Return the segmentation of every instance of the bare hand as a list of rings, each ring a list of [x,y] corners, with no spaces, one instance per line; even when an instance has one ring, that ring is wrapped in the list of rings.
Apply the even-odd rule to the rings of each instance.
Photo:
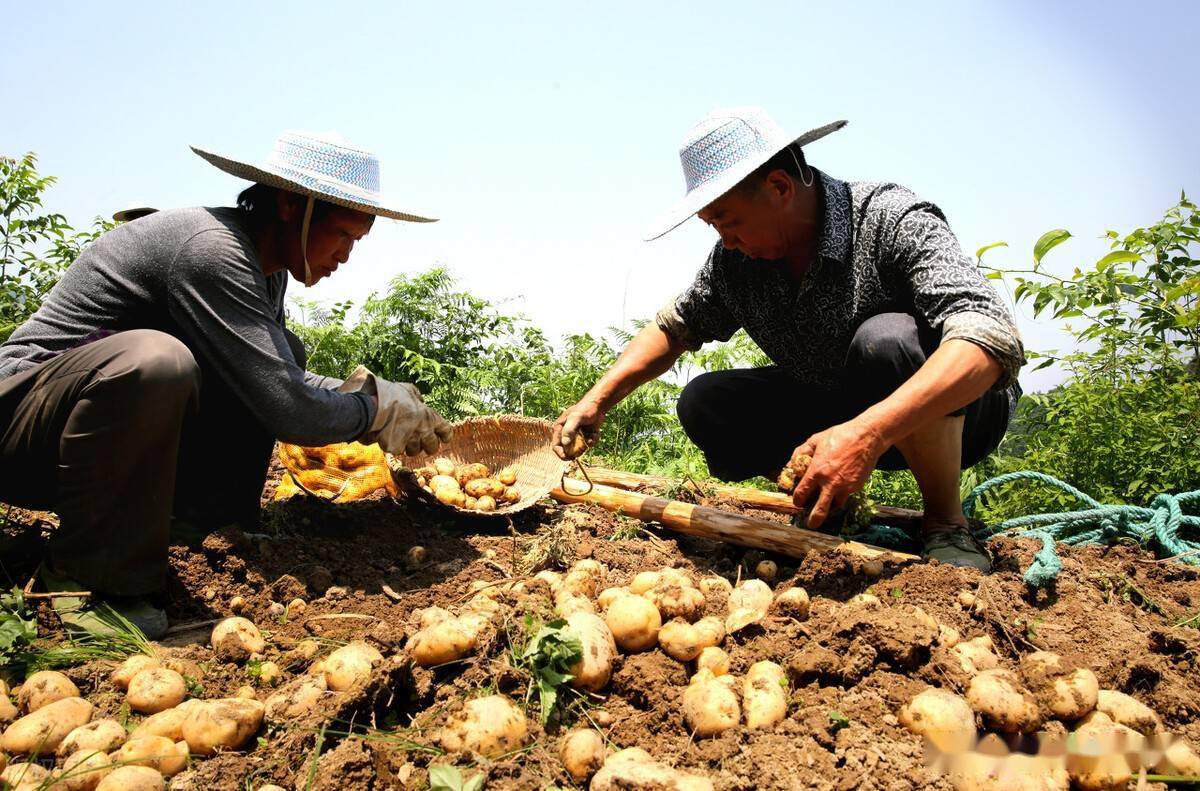
[[[599,409],[593,402],[581,401],[564,411],[555,423],[552,432],[551,447],[560,459],[569,460],[576,458],[580,455],[598,439],[600,427],[605,419],[605,412]]]
[[[812,456],[812,461],[793,493],[793,502],[803,512],[811,506],[807,521],[809,529],[818,529],[832,509],[843,507],[850,496],[864,487],[879,458],[886,449],[878,432],[851,421],[827,429],[814,435],[794,451],[793,458],[802,455]]]

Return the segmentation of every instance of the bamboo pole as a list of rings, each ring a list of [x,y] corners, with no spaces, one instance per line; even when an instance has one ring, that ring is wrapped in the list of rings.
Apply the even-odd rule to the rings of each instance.
[[[837,537],[757,518],[611,487],[597,483],[588,494],[564,491],[562,487],[554,489],[550,495],[563,503],[595,503],[609,510],[648,522],[653,521],[679,533],[765,550],[798,559],[815,550],[837,550],[867,558],[874,558],[886,555],[902,559],[917,559],[906,553],[893,552],[857,542],[843,541]]]
[[[771,492],[754,489],[706,482],[698,485],[703,492],[711,492],[717,496],[728,498],[752,507],[779,513],[792,514],[799,512],[790,496],[781,492]],[[662,489],[679,484],[676,480],[661,476],[654,476],[596,467],[588,467],[588,476],[595,483],[632,490],[644,487]],[[921,521],[921,512],[908,509],[880,505],[876,507],[876,515],[884,522],[902,522]]]

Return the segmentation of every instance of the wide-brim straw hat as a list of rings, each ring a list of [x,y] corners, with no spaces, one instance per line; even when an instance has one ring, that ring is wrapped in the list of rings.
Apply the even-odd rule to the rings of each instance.
[[[218,168],[236,177],[297,193],[369,214],[412,222],[433,222],[437,219],[394,208],[393,203],[380,193],[380,162],[375,155],[352,145],[338,134],[288,131],[279,136],[264,162],[256,164],[191,145],[194,152]]]
[[[122,223],[131,221],[158,212],[157,208],[141,205],[138,203],[133,203],[125,208],[113,213],[112,218],[115,222]]]
[[[844,127],[848,121],[839,120],[811,130],[797,137],[790,136],[760,107],[735,107],[714,110],[689,131],[681,146],[679,154],[686,184],[686,195],[657,219],[647,232],[646,241],[659,238],[683,223],[699,211],[726,193],[779,152],[793,143],[802,147]]]

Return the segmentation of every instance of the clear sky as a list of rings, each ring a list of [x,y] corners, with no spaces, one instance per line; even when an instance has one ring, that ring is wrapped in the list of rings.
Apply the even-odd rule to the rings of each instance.
[[[399,207],[444,218],[434,226],[381,222],[338,275],[308,292],[319,299],[361,298],[396,274],[444,264],[471,290],[525,314],[554,337],[648,316],[689,282],[715,237],[696,220],[654,244],[640,241],[648,223],[684,191],[676,150],[687,129],[714,106],[760,104],[796,134],[836,118],[850,119],[848,128],[808,148],[810,162],[843,179],[900,182],[942,207],[967,251],[1000,239],[1012,246],[989,254],[991,264],[1023,264],[1041,232],[1063,226],[1076,235],[1047,259],[1064,270],[1102,255],[1101,232],[1150,224],[1200,175],[1193,51],[1200,10],[1197,2],[787,2],[265,3],[233,3],[9,3],[4,12],[5,89],[0,118],[0,153],[38,152],[42,171],[61,178],[47,201],[78,225],[133,202],[165,207],[228,204],[243,185],[190,153],[188,142],[258,160],[283,129],[337,130],[382,158],[384,189]],[[1063,342],[1052,327],[1021,310],[1018,318],[1028,346],[1045,349]],[[1049,371],[1024,376],[1027,389],[1043,388],[1057,378]]]

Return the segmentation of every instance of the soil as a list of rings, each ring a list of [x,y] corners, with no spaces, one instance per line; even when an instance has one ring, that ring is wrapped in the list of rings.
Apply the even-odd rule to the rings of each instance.
[[[738,727],[710,740],[690,736],[679,703],[692,669],[656,650],[621,657],[605,692],[571,703],[563,721],[544,729],[531,709],[531,746],[497,761],[440,754],[438,731],[470,696],[498,691],[524,702],[529,677],[509,661],[508,643],[525,629],[520,616],[504,620],[484,648],[467,660],[431,670],[414,666],[403,651],[413,611],[436,604],[452,610],[470,595],[472,583],[528,578],[539,568],[561,569],[587,556],[608,566],[606,586],[625,584],[639,571],[670,566],[736,580],[750,576],[764,553],[676,535],[588,505],[540,504],[513,519],[459,516],[425,505],[380,499],[335,506],[303,497],[275,503],[268,483],[260,534],[231,531],[209,535],[200,545],[171,547],[168,610],[174,628],[162,651],[186,664],[193,695],[224,698],[255,682],[250,666],[218,661],[206,644],[213,620],[229,616],[235,595],[268,636],[267,657],[284,667],[284,681],[304,674],[309,664],[292,650],[301,639],[317,638],[327,650],[350,639],[365,639],[389,658],[366,686],[330,698],[316,717],[264,732],[247,750],[196,761],[170,788],[255,789],[268,782],[295,789],[426,788],[430,764],[457,763],[466,777],[483,772],[487,789],[575,788],[557,756],[558,734],[574,724],[598,726],[614,748],[639,746],[663,763],[709,778],[717,789],[939,789],[951,786],[924,766],[921,741],[898,723],[897,710],[928,685],[961,690],[964,680],[937,646],[936,632],[914,615],[917,607],[966,638],[987,634],[1007,667],[1032,650],[1048,650],[1095,672],[1102,687],[1124,691],[1157,710],[1168,728],[1200,745],[1200,631],[1175,624],[1200,610],[1200,571],[1177,563],[1158,563],[1134,546],[1060,548],[1064,567],[1054,591],[1032,592],[1020,576],[1037,547],[1031,540],[994,539],[996,570],[992,575],[931,563],[885,562],[882,572],[837,552],[812,553],[801,560],[772,556],[780,568],[775,590],[801,585],[811,597],[810,616],[802,621],[774,615],[725,639],[734,675],[758,660],[772,660],[787,668],[792,679],[788,717],[774,728],[752,732]],[[2,566],[6,586],[23,584],[33,569],[54,517],[10,508]],[[115,663],[96,662],[67,671],[102,716],[130,717],[108,676]],[[272,617],[269,606],[303,599],[304,612]],[[724,595],[705,602],[708,613],[724,615]],[[878,597],[876,605],[848,601],[864,591]],[[408,552],[419,545],[425,559],[413,566]],[[958,603],[964,590],[977,597],[973,608]],[[781,515],[758,511],[754,515],[786,522]]]

